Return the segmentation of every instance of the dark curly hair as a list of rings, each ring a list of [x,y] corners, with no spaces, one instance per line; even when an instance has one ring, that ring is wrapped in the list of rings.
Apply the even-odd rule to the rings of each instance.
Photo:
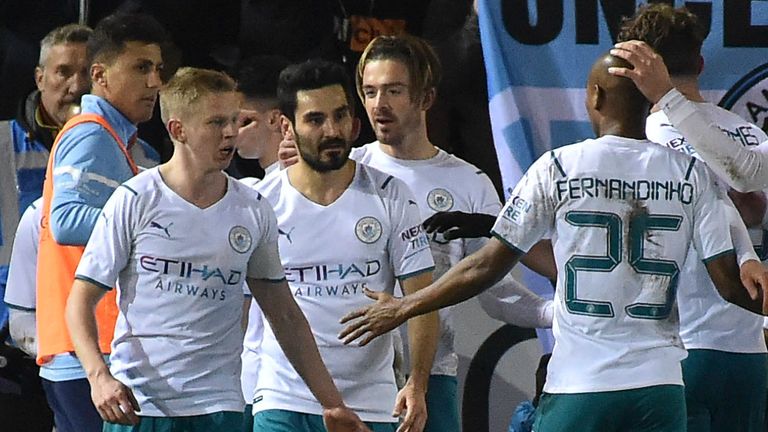
[[[624,20],[617,41],[639,40],[648,44],[662,57],[671,75],[698,75],[701,68],[701,48],[706,35],[705,29],[700,25],[697,17],[684,7],[674,8],[664,3],[656,3],[641,6],[633,17]]]

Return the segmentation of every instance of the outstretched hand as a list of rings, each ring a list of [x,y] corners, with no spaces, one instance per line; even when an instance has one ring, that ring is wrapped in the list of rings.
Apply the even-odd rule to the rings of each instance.
[[[341,318],[340,323],[344,324],[350,322],[348,326],[344,328],[338,337],[344,344],[348,344],[360,338],[359,346],[364,346],[377,337],[392,330],[400,325],[406,320],[400,312],[402,300],[383,292],[372,291],[366,288],[364,293],[370,298],[377,301],[373,304],[354,311]]]
[[[661,56],[656,53],[649,45],[641,41],[633,40],[618,43],[610,50],[610,54],[628,61],[633,68],[612,67],[608,68],[608,72],[614,75],[630,78],[649,101],[655,104],[668,92],[673,88],[667,68]]]
[[[424,221],[422,225],[428,234],[436,232],[442,234],[446,240],[451,240],[461,238],[467,238],[490,237],[490,232],[496,218],[491,215],[476,213],[466,213],[458,211],[452,211],[450,212],[440,212],[436,213]]]

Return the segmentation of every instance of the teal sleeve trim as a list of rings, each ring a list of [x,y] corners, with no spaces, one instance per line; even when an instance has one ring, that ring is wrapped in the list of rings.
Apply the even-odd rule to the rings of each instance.
[[[111,291],[112,287],[95,280],[86,276],[81,275],[77,274],[79,275],[75,275],[75,279],[81,280],[86,282],[91,283],[107,291]]]

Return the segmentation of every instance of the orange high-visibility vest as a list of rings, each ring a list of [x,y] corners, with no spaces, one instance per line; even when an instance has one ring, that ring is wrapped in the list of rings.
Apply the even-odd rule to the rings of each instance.
[[[43,204],[40,237],[38,250],[36,312],[38,318],[37,333],[38,348],[37,363],[41,365],[51,360],[54,355],[74,352],[74,347],[65,321],[65,306],[74,281],[75,272],[84,251],[84,246],[70,246],[58,244],[51,233],[49,220],[54,189],[53,180],[53,163],[58,144],[64,133],[79,124],[91,122],[97,123],[109,132],[123,153],[134,175],[139,172],[123,142],[111,126],[102,116],[95,114],[82,114],[74,117],[67,122],[59,133],[51,150],[46,172],[43,190]],[[115,289],[108,292],[98,303],[95,310],[98,333],[100,352],[107,354],[111,352],[111,344],[118,312]]]

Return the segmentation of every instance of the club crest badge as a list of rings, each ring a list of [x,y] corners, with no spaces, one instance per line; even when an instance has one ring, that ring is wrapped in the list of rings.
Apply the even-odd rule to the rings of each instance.
[[[734,85],[723,97],[719,103],[720,106],[733,112],[764,130],[768,133],[768,62],[749,72],[739,80]]]
[[[249,231],[245,227],[239,226],[234,226],[229,233],[229,242],[232,249],[241,254],[245,253],[251,248],[252,242],[252,237]]]
[[[380,222],[376,218],[368,216],[360,219],[355,226],[355,233],[358,239],[364,243],[369,244],[376,242],[382,236],[382,227]]]
[[[444,211],[448,211],[453,208],[454,203],[454,199],[450,192],[444,189],[440,188],[436,188],[429,192],[427,198],[427,202],[430,208],[435,211],[439,212]]]

